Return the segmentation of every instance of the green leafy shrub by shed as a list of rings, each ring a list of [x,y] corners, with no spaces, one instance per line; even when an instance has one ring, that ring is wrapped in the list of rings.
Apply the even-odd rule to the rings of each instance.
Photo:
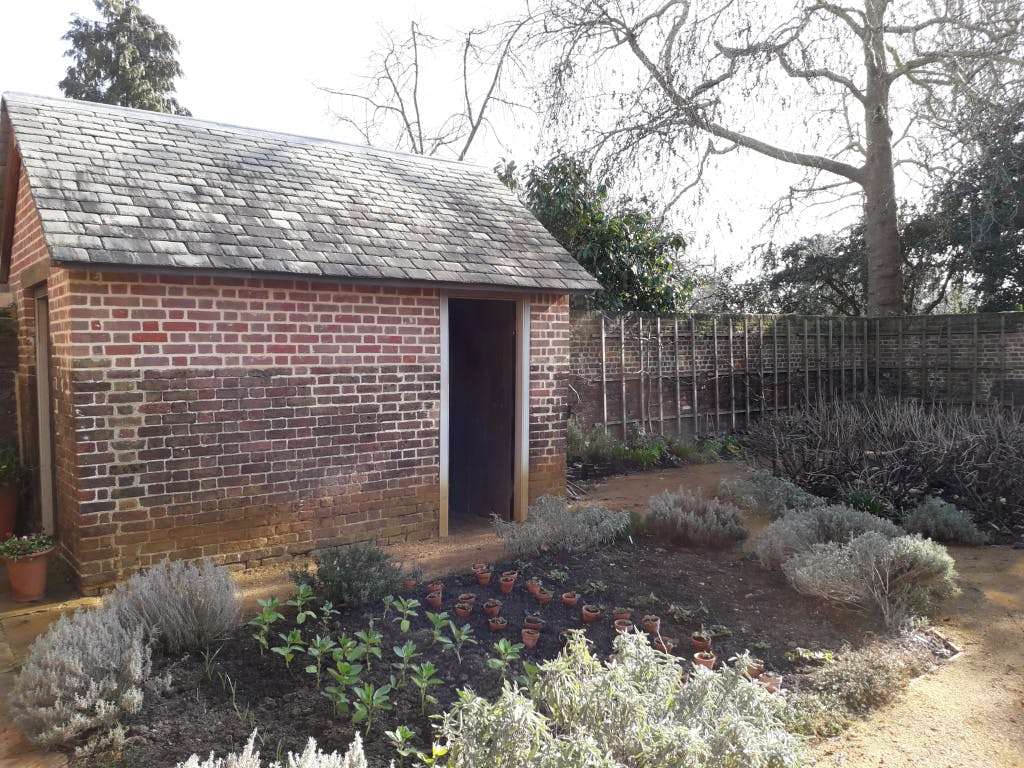
[[[373,543],[365,543],[327,549],[313,555],[315,570],[311,573],[308,568],[293,571],[291,575],[295,584],[309,584],[319,597],[347,607],[353,607],[378,602],[387,595],[396,593],[404,580],[404,576],[399,565],[393,562],[390,556]]]

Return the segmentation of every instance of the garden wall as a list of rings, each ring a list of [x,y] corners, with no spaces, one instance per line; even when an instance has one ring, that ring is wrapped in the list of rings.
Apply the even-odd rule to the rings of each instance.
[[[857,318],[779,315],[678,315],[659,318],[637,314],[613,315],[591,310],[574,310],[571,319],[571,376],[570,410],[584,428],[603,423],[619,436],[633,426],[658,434],[703,435],[740,428],[756,414],[794,408],[819,398],[846,398],[863,392],[962,405],[1024,407],[1024,313]]]

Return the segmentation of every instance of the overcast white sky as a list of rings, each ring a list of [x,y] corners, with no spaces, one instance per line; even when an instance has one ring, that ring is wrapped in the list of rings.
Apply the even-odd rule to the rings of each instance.
[[[325,96],[317,91],[316,84],[356,88],[370,52],[379,47],[381,27],[404,30],[411,19],[418,19],[428,31],[440,35],[491,19],[508,17],[519,5],[518,0],[380,0],[376,3],[315,0],[142,0],[141,7],[178,37],[184,77],[178,84],[179,101],[198,118],[313,136],[353,140],[355,135],[328,115]],[[704,263],[728,264],[746,259],[750,246],[764,238],[758,231],[766,207],[784,190],[788,179],[776,163],[748,154],[724,162],[711,197],[700,210],[688,210],[689,227],[695,236],[689,255]],[[36,0],[30,3],[11,3],[0,31],[0,90],[60,96],[58,85],[69,62],[63,56],[68,44],[61,39],[74,12],[94,19],[97,15],[91,0]],[[528,163],[535,137],[504,130],[503,139],[509,140],[519,164]],[[479,144],[469,159],[492,167],[506,152],[493,141]],[[806,220],[801,228],[806,234],[818,227]],[[457,87],[459,72],[453,71],[448,82]],[[822,223],[820,229],[831,230],[830,223]]]

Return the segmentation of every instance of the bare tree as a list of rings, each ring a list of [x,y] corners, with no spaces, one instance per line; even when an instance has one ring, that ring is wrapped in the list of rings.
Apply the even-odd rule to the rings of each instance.
[[[554,64],[546,87],[547,111],[552,127],[581,136],[596,158],[621,168],[651,168],[652,163],[700,170],[711,155],[739,147],[803,169],[805,180],[790,190],[790,195],[833,202],[855,192],[864,210],[868,291],[867,314],[895,314],[905,310],[897,213],[896,169],[906,166],[907,178],[926,185],[955,154],[964,110],[998,102],[997,90],[1017,87],[1022,69],[1021,38],[1024,13],[1018,0],[760,0],[548,0],[541,13],[543,43],[553,47]]]
[[[521,19],[503,22],[462,33],[457,40],[436,37],[424,32],[416,22],[411,22],[408,36],[400,39],[386,32],[383,47],[371,56],[371,74],[365,78],[365,91],[322,87],[332,98],[331,110],[340,121],[354,128],[365,143],[426,155],[448,154],[462,160],[485,129],[492,127],[491,114],[497,108],[507,109],[518,105],[506,98],[504,84],[511,75],[522,69],[517,54],[517,42],[526,20]],[[460,68],[459,91],[455,100],[450,83],[440,83],[438,75],[444,73],[441,61],[446,57],[458,60]]]

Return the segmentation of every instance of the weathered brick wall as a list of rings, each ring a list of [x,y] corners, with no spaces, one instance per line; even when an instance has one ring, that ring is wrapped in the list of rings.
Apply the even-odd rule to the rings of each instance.
[[[871,319],[786,316],[687,316],[656,318],[635,315],[611,316],[591,311],[574,311],[571,320],[571,386],[570,409],[585,429],[605,422],[621,436],[625,400],[626,424],[656,433],[694,435],[740,427],[759,413],[792,407],[820,398],[844,398],[863,391],[946,403],[1019,406],[1024,404],[1024,313]]]
[[[564,495],[566,466],[565,455],[565,426],[567,414],[567,383],[569,367],[569,308],[567,295],[536,295],[531,298],[530,360],[530,464],[529,495],[531,501],[544,494]]]
[[[255,564],[349,541],[429,537],[438,531],[439,303],[437,291],[332,285],[297,281],[164,276],[71,271],[73,383],[80,481],[81,538],[92,553],[79,564],[81,580],[89,585],[154,562],[170,552],[177,557],[211,556],[218,563]]]

